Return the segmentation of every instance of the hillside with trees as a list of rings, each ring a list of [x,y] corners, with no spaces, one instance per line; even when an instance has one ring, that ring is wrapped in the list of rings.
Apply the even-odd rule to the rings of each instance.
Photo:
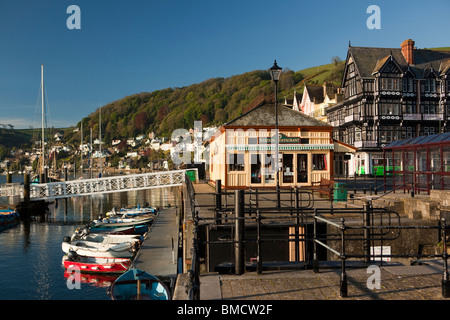
[[[148,93],[140,93],[129,96],[106,105],[101,108],[102,131],[103,140],[108,143],[115,139],[123,139],[153,132],[158,136],[169,137],[175,129],[184,128],[192,128],[195,121],[202,121],[203,126],[216,126],[235,118],[242,114],[249,105],[263,96],[273,98],[274,86],[268,70],[258,70],[225,78],[215,78],[206,80],[200,83],[180,88],[169,88]],[[311,68],[295,72],[289,69],[284,69],[279,82],[278,98],[281,103],[285,98],[292,99],[294,90],[298,93],[303,92],[305,83],[321,84],[325,81],[331,81],[339,85],[342,76],[344,63],[340,61],[335,61],[330,64]],[[93,113],[82,119],[84,137],[88,136],[91,128],[94,136],[98,136],[100,114],[98,109]],[[66,132],[72,137],[67,137],[66,141],[73,139],[79,140],[80,133],[74,134],[68,131]],[[76,126],[81,129],[81,121]]]

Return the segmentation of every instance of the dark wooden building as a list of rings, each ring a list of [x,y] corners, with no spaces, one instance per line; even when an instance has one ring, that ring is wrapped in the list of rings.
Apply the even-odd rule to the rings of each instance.
[[[328,121],[333,127],[333,138],[358,148],[353,159],[357,174],[372,174],[383,175],[385,162],[383,155],[382,148],[396,140],[436,134],[450,131],[447,124],[450,119],[450,51],[420,49],[414,48],[414,40],[408,39],[401,44],[400,48],[349,47],[346,62],[342,85],[344,97],[342,101],[326,109]]]

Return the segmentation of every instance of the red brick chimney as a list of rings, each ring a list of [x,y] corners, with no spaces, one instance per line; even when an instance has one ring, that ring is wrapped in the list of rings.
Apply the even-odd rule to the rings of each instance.
[[[401,47],[402,53],[408,64],[413,65],[414,65],[414,46],[415,42],[411,39],[406,39],[408,40],[403,41],[401,45]]]

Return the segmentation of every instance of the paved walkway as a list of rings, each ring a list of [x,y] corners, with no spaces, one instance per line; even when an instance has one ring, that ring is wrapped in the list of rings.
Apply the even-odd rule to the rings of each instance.
[[[169,208],[161,209],[156,219],[153,223],[134,261],[133,265],[138,268],[163,279],[170,278],[176,278],[177,272],[177,259],[178,237],[177,208]]]
[[[323,270],[316,274],[312,270],[288,271],[265,271],[261,276],[253,272],[240,275],[220,275],[222,299],[227,300],[443,300],[442,293],[442,269],[427,270],[422,266],[410,266],[406,267],[381,267],[380,289],[368,289],[367,280],[372,285],[372,273],[367,273],[367,269],[351,269],[347,271],[348,287],[348,297],[343,299],[340,295],[340,270]]]
[[[220,299],[227,300],[449,300],[442,297],[442,279],[443,269],[442,260],[427,260],[426,264],[412,266],[399,264],[388,266],[381,266],[380,271],[380,289],[369,289],[367,284],[368,280],[373,274],[367,272],[367,268],[347,268],[348,290],[348,297],[344,298],[340,297],[340,268],[334,269],[322,269],[319,273],[315,273],[311,270],[264,270],[262,276],[254,272],[248,272],[242,275],[214,274],[204,274],[200,277],[204,279],[205,285],[201,287],[201,300],[208,300]],[[214,193],[214,188],[205,183],[193,184],[197,193]],[[214,205],[214,196],[196,195],[196,199],[199,204]],[[329,200],[315,203],[325,207],[331,204]],[[207,213],[212,214],[205,208],[198,208],[203,214]],[[400,197],[410,196],[401,194]]]

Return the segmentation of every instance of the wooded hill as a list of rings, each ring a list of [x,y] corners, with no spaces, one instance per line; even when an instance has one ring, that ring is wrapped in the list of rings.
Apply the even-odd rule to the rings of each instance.
[[[170,137],[173,130],[183,128],[188,129],[193,127],[195,121],[202,121],[202,126],[210,126],[219,125],[237,117],[243,113],[246,108],[262,96],[270,97],[274,95],[274,86],[268,70],[258,70],[225,78],[217,78],[209,79],[200,83],[180,88],[169,88],[148,93],[138,93],[113,102],[102,107],[101,117],[103,142],[109,143],[114,139],[124,139],[134,137],[140,134],[147,134],[153,131],[157,136]],[[298,93],[303,92],[305,83],[312,83],[321,84],[325,81],[333,81],[336,85],[340,83],[344,67],[344,62],[336,62],[295,72],[288,69],[284,69],[279,82],[278,101],[283,102],[285,98],[292,99],[294,90]],[[90,128],[93,128],[93,136],[98,137],[99,108],[93,113],[82,119],[84,137],[89,136]],[[66,132],[71,137],[65,137],[66,141],[79,140],[80,133]],[[81,121],[76,126],[81,129]]]

